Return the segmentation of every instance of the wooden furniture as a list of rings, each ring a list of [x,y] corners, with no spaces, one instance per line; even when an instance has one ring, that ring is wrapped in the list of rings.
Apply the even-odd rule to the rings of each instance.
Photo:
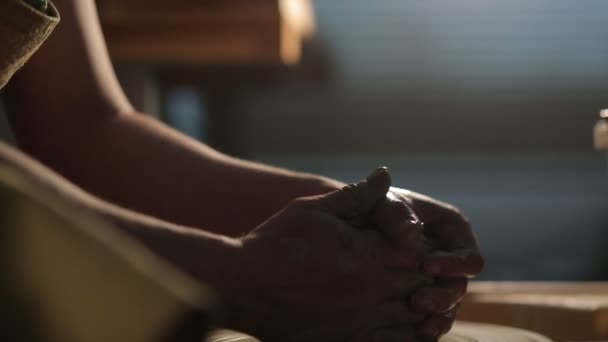
[[[98,5],[100,17],[111,55],[117,61],[123,62],[128,61],[169,64],[213,64],[236,63],[241,64],[264,63],[278,63],[296,64],[300,58],[302,42],[314,32],[315,20],[310,0],[163,0],[99,0]]]
[[[479,282],[471,285],[459,315],[459,319],[505,325],[531,330],[548,336],[558,341],[603,341],[608,340],[608,283],[600,282],[578,283],[532,283],[528,282],[516,283]]]
[[[204,115],[209,122],[201,131],[207,132],[205,142],[224,152],[236,155],[240,152],[234,141],[232,123],[235,119],[230,107],[245,89],[254,89],[270,82],[289,67],[290,73],[304,78],[317,77],[319,73],[317,63],[304,69],[291,67],[301,61],[304,41],[315,33],[316,23],[312,0],[97,0],[100,17],[109,50],[124,89],[135,108],[154,117],[167,120],[171,111],[167,106],[167,98],[176,89],[190,88],[196,89],[208,110]]]

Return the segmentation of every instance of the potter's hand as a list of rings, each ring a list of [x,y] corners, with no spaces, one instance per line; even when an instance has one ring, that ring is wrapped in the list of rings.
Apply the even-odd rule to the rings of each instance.
[[[430,278],[408,270],[410,262],[402,258],[398,250],[392,247],[375,230],[354,228],[350,222],[360,216],[368,216],[376,203],[385,197],[391,183],[387,170],[379,169],[364,181],[321,196],[297,199],[243,239],[243,254],[246,260],[240,277],[246,284],[240,284],[245,292],[226,298],[233,315],[233,326],[253,334],[265,341],[315,341],[330,340],[369,341],[369,333],[385,326],[400,326],[419,323],[423,315],[413,315],[402,301],[391,301],[417,289]]]
[[[483,267],[484,261],[476,238],[467,219],[455,207],[420,194],[392,187],[390,193],[415,211],[424,224],[424,235],[435,251],[421,266],[423,272],[436,278],[435,285],[418,290],[410,299],[410,306],[417,312],[425,314],[430,316],[420,327],[420,333],[425,336],[435,338],[446,333],[452,326],[458,305],[466,291],[468,278],[479,274]],[[408,217],[404,211],[402,217]]]

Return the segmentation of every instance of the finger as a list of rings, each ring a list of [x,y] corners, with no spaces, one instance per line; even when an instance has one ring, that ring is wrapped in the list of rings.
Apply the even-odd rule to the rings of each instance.
[[[375,329],[388,326],[401,326],[406,324],[411,325],[423,322],[425,316],[420,314],[411,312],[410,308],[401,300],[391,300],[380,305],[376,308],[368,311],[363,317],[360,323],[363,326],[373,327]]]
[[[381,200],[385,198],[391,183],[391,177],[387,168],[378,168],[369,176],[364,180],[358,183],[349,185],[341,189],[317,198],[317,201],[339,217],[346,220],[355,218],[360,215],[370,213],[373,207]]]
[[[457,249],[467,249],[479,252],[479,244],[468,220],[456,207],[421,194],[408,191],[406,192],[400,189],[393,188],[393,192],[406,198],[418,215],[425,224],[425,232],[436,240],[438,247],[443,250],[449,251]]]
[[[423,230],[422,222],[410,207],[402,201],[388,197],[379,202],[375,208],[373,214],[373,222],[379,231],[385,235],[390,243],[396,246],[406,248],[412,245],[412,242],[422,238]]]
[[[422,288],[415,292],[410,299],[410,306],[412,311],[425,314],[436,315],[446,313],[460,303],[466,292],[468,281],[465,277],[457,279],[440,280],[434,285]]]
[[[382,253],[381,257],[381,261],[385,268],[390,270],[397,271],[419,271],[422,263],[419,259],[415,252],[411,251],[404,251],[404,252],[393,250],[387,250]]]
[[[408,271],[420,269],[421,260],[418,257],[413,248],[399,250],[390,246],[382,236],[378,232],[370,230],[356,230],[350,234],[350,249],[359,255],[380,262],[386,269]]]
[[[424,272],[432,276],[445,277],[474,277],[482,272],[485,263],[483,258],[475,251],[456,251],[458,252],[450,253],[440,252],[433,255],[426,261],[423,267]]]
[[[359,303],[359,305],[372,305],[379,302],[386,301],[397,301],[404,304],[402,305],[409,308],[409,303],[404,299],[406,295],[413,294],[416,290],[429,286],[434,283],[434,279],[416,271],[389,271],[382,273],[376,273],[372,281],[367,279],[368,287],[362,294],[360,291],[353,303]],[[410,310],[415,316],[410,317],[423,318],[424,314]]]
[[[465,250],[465,249],[479,252],[479,243],[468,220],[462,216],[459,216],[450,214],[445,217],[451,217],[451,220],[443,223],[434,223],[436,224],[425,223],[425,233],[435,241],[437,249],[446,251],[461,250]]]
[[[455,213],[459,213],[458,209],[448,203],[440,201],[431,197],[418,193],[397,188],[391,188],[391,191],[401,196],[406,197],[413,207],[413,208],[419,216],[425,223],[434,224],[453,221],[451,217]]]
[[[483,270],[484,261],[479,247],[479,243],[467,219],[454,207],[448,204],[417,193],[410,192],[404,193],[399,188],[392,191],[404,197],[425,223],[425,233],[432,241],[438,250],[456,253],[457,257],[440,257],[427,263],[427,273],[446,277],[475,276]]]
[[[371,340],[371,341],[376,342],[418,342],[419,340],[417,336],[413,327],[402,327],[398,328],[387,328],[376,332]]]
[[[458,305],[447,313],[437,316],[433,316],[427,320],[419,327],[418,331],[421,337],[434,340],[448,333],[451,329],[453,325],[456,318],[456,314],[458,309]]]
[[[392,279],[384,283],[389,287],[386,291],[392,296],[402,298],[404,294],[409,294],[419,289],[430,286],[434,282],[433,278],[424,275],[417,272],[405,272],[402,271],[398,272],[394,272],[389,275]]]

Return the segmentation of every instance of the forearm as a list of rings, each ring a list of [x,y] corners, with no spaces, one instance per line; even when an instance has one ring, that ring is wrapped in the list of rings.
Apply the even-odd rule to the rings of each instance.
[[[273,214],[294,198],[327,192],[338,186],[317,176],[302,174],[247,162],[228,157],[192,140],[154,120],[139,114],[127,114],[96,122],[94,127],[82,129],[36,133],[34,127],[29,127],[27,131],[35,134],[28,141],[27,150],[77,184],[91,192],[117,204],[173,222],[196,227],[206,227],[215,232],[233,236],[245,233]],[[41,113],[40,121],[50,120],[56,114]],[[40,127],[50,127],[41,123]]]
[[[207,227],[215,232],[232,236],[244,234],[275,213],[295,198],[325,193],[340,186],[334,181],[314,175],[295,172],[229,157],[185,136],[150,118],[137,114],[122,115],[111,123],[111,127],[96,132],[100,135],[90,141],[94,147],[82,156],[104,170],[105,178],[93,173],[86,186],[101,191],[108,191],[103,195],[129,207],[176,223]],[[119,179],[123,184],[114,183]]]
[[[205,226],[225,234],[236,235],[244,233],[274,213],[293,198],[323,193],[339,186],[332,181],[316,176],[292,172],[246,162],[225,156],[170,129],[152,119],[134,113],[114,75],[102,37],[93,2],[89,0],[57,0],[56,4],[63,16],[62,24],[48,42],[13,81],[9,88],[11,120],[18,140],[23,149],[85,189],[115,203],[173,222],[194,226]]]
[[[240,248],[240,241],[199,230],[172,224],[126,210],[100,200],[77,188],[43,166],[0,142],[0,170],[10,172],[21,179],[28,189],[34,189],[33,194],[39,195],[43,205],[57,205],[77,215],[85,216],[107,224],[107,230],[112,226],[138,240],[153,252],[197,279],[204,280],[210,285],[218,287],[229,281],[233,270],[238,268],[238,252]]]
[[[72,122],[61,125],[51,122],[59,117],[60,113],[20,113],[27,116],[27,121],[17,125],[17,136],[21,145],[27,152],[86,190],[116,204],[169,221],[194,227],[207,227],[214,232],[234,236],[242,235],[273,214],[294,198],[319,194],[330,191],[340,186],[337,182],[314,175],[298,173],[240,160],[226,156],[169,128],[157,121],[139,114],[123,114],[86,123]]]

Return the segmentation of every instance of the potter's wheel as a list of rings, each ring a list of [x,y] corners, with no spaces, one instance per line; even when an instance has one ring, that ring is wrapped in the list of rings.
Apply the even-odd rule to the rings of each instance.
[[[451,332],[446,336],[440,339],[440,342],[550,342],[552,341],[540,335],[523,330],[493,325],[462,322],[457,322]],[[215,331],[205,342],[259,342],[259,340],[246,335],[228,331]]]
[[[446,336],[440,339],[440,342],[551,342],[550,339],[534,333],[519,329],[486,324],[461,322],[457,322],[451,332]]]

